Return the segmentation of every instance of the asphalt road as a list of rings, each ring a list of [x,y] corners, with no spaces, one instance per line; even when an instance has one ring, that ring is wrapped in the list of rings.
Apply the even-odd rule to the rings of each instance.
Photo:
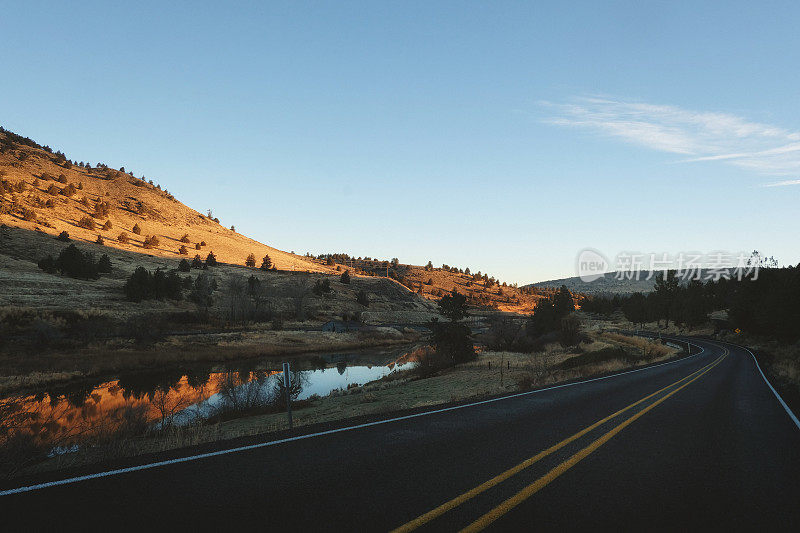
[[[404,531],[501,530],[751,530],[800,531],[800,431],[777,400],[745,349],[698,340],[704,351],[693,357],[609,378],[441,412],[247,450],[87,480],[0,497],[0,530],[173,529],[219,530],[245,527],[278,531]]]

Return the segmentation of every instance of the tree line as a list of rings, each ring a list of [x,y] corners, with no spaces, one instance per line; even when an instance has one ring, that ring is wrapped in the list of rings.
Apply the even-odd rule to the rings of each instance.
[[[653,292],[646,294],[639,292],[630,295],[598,296],[583,299],[581,310],[608,315],[621,310],[629,321],[638,324],[663,321],[668,326],[670,321],[679,326],[696,327],[708,321],[710,311],[727,309],[731,327],[753,334],[766,336],[789,342],[800,340],[800,308],[797,303],[800,299],[800,265],[780,268],[763,268],[740,279],[723,277],[706,281],[692,280],[685,284],[681,284],[674,271],[657,274]]]

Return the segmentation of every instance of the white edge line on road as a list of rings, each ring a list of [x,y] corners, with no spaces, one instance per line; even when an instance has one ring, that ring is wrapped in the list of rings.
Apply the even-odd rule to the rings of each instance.
[[[543,388],[461,405],[444,408],[392,418],[302,435],[249,445],[139,465],[32,485],[0,491],[0,496],[4,496],[33,491],[100,478],[165,466],[251,450],[301,440],[395,422],[475,406],[486,404],[547,391],[579,385],[591,382],[609,379],[684,361],[702,354],[705,350],[702,346],[682,341],[700,348],[701,352],[678,359],[650,366],[601,377]]]
[[[751,350],[743,346],[739,346],[746,350],[752,357],[759,372],[764,380],[779,402],[795,425],[800,429],[800,421],[795,415],[776,390],[772,385],[764,373],[760,366],[757,359]]]

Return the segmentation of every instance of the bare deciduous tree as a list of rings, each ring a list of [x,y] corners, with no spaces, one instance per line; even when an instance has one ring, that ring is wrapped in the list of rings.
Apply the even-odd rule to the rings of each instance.
[[[292,299],[294,305],[295,317],[301,321],[305,319],[306,303],[310,293],[309,283],[307,278],[298,276],[289,283],[289,293]]]

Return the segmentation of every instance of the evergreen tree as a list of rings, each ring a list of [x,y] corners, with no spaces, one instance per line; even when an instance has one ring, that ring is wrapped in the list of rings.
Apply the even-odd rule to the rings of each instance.
[[[439,313],[452,322],[456,322],[468,316],[466,300],[466,296],[453,289],[451,293],[442,297],[438,304]]]
[[[661,272],[656,275],[654,288],[654,292],[658,306],[658,318],[664,318],[666,322],[666,327],[668,327],[675,300],[679,287],[679,281],[674,270],[670,270],[665,273]]]
[[[561,287],[554,297],[553,302],[555,314],[559,319],[574,311],[575,307],[574,304],[574,300],[572,295],[565,285],[562,285]]]
[[[369,300],[367,295],[365,291],[364,290],[360,290],[357,295],[357,299],[356,299],[358,303],[365,307],[369,307]]]
[[[203,307],[207,308],[211,306],[213,300],[212,296],[217,287],[217,285],[213,275],[207,272],[203,272],[195,279],[193,288],[190,294],[190,299],[197,304]]]
[[[110,273],[112,270],[112,265],[109,257],[107,254],[103,254],[100,258],[98,262],[97,267],[98,272],[103,273]]]
[[[128,300],[138,302],[153,297],[153,289],[152,276],[148,270],[140,266],[135,269],[124,285],[123,290]]]
[[[99,276],[97,265],[92,254],[81,252],[73,243],[64,249],[63,249],[55,261],[55,265],[62,275],[66,275],[70,277],[84,279],[97,279]]]

